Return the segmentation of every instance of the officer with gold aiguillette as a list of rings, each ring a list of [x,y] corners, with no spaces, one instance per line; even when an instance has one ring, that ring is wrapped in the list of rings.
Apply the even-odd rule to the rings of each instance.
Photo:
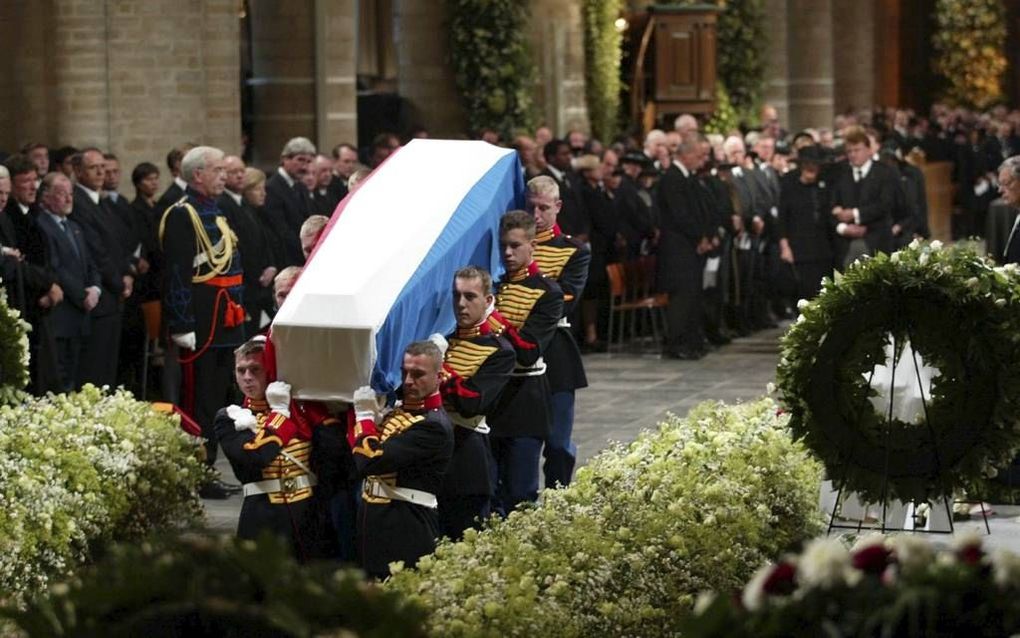
[[[438,335],[433,335],[445,349],[441,390],[445,407],[454,426],[455,445],[452,459],[439,496],[439,518],[443,535],[458,541],[468,527],[477,527],[489,516],[494,488],[492,481],[493,464],[486,417],[494,405],[515,366],[515,354],[512,346],[502,335],[506,327],[492,318],[494,300],[491,275],[481,268],[469,266],[456,271],[453,282],[453,302],[457,325],[456,331],[444,339]]]
[[[357,530],[358,553],[363,568],[370,576],[382,579],[390,575],[389,563],[399,561],[412,568],[421,556],[432,553],[440,533],[437,512],[437,495],[453,452],[453,427],[443,407],[439,390],[443,360],[439,347],[431,341],[419,341],[406,347],[403,359],[403,402],[385,416],[381,416],[374,391],[368,387],[359,388],[354,395],[355,421],[349,425],[348,438],[357,472],[365,480]]]
[[[213,423],[217,410],[229,401],[233,364],[233,350],[244,342],[244,323],[242,269],[236,237],[215,201],[225,188],[224,152],[212,147],[200,146],[190,150],[183,158],[181,166],[182,176],[188,184],[185,196],[164,212],[159,229],[160,240],[165,254],[163,290],[163,316],[165,329],[179,354],[180,368],[180,406],[201,425],[206,444],[206,460],[211,466],[216,459],[217,445]],[[227,498],[227,487],[217,482],[202,488],[205,498]]]

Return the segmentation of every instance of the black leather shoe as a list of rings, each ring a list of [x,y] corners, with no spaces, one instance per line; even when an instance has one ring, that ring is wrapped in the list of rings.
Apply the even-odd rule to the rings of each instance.
[[[224,500],[229,499],[232,495],[240,493],[243,489],[240,485],[223,483],[223,481],[216,479],[205,484],[199,490],[199,494],[201,498],[211,500]]]

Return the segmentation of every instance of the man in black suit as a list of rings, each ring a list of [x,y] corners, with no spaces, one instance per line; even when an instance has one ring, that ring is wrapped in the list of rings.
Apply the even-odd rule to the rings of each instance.
[[[105,158],[98,149],[90,148],[82,151],[72,161],[77,178],[73,198],[73,217],[83,229],[89,251],[95,262],[100,275],[102,292],[97,306],[93,309],[91,331],[81,365],[81,380],[99,386],[116,384],[121,336],[123,301],[132,295],[134,283],[131,261],[131,234],[107,202],[103,201],[101,193],[105,178]]]
[[[13,305],[23,311],[23,316],[34,328],[29,334],[31,356],[30,363],[31,391],[40,394],[49,391],[59,391],[59,378],[56,365],[55,346],[49,320],[49,311],[63,300],[63,291],[57,282],[50,266],[48,245],[45,237],[35,221],[38,211],[36,203],[37,189],[37,172],[34,163],[25,155],[17,154],[7,158],[5,164],[11,177],[12,196],[5,210],[7,239],[0,240],[6,246],[13,246],[21,253],[20,274],[14,282]]]
[[[332,186],[334,179],[332,172],[333,163],[328,156],[320,154],[316,156],[311,169],[315,177],[315,184],[311,192],[312,213],[331,217],[341,198],[337,196],[337,191]]]
[[[669,293],[667,356],[679,359],[699,359],[705,354],[705,341],[702,320],[702,289],[705,254],[712,249],[708,229],[709,225],[695,173],[703,159],[696,135],[690,134],[681,140],[676,156],[660,181],[658,195],[661,231],[657,261],[658,285],[661,291]]]
[[[69,219],[73,206],[72,186],[69,179],[61,173],[48,173],[42,181],[39,192],[41,202],[40,213],[35,220],[48,240],[52,267],[58,281],[64,291],[64,300],[52,309],[51,322],[56,343],[56,356],[62,391],[68,392],[81,387],[80,366],[90,328],[89,315],[99,302],[101,291],[98,271],[89,253],[82,229],[74,220]]]
[[[1015,208],[1020,206],[1020,154],[1009,158],[1002,163],[998,171],[998,178],[1000,194],[1005,203]],[[1020,224],[1020,217],[1016,217],[1004,253],[1003,263],[1020,263],[1020,233],[1017,228]]]
[[[581,197],[581,179],[572,171],[572,155],[569,143],[561,139],[553,139],[545,145],[543,152],[547,166],[540,174],[551,177],[556,181],[559,188],[562,208],[557,221],[563,233],[573,236],[583,242],[588,242],[591,224]]]
[[[9,172],[5,166],[0,165],[0,280],[5,288],[13,288],[16,284],[17,274],[22,258],[21,252],[16,246],[16,235],[13,225],[4,211],[7,205],[11,191],[11,182]],[[9,289],[8,294],[8,302],[13,305],[14,301],[13,294]]]
[[[879,251],[890,253],[893,247],[892,229],[897,183],[897,177],[888,166],[874,160],[869,138],[863,129],[854,126],[845,132],[844,138],[847,161],[834,168],[832,178],[832,214],[837,222],[836,232],[842,238],[837,243],[837,266],[845,267],[863,254],[873,254]]]
[[[166,157],[166,163],[171,175],[172,181],[167,189],[160,197],[156,205],[160,217],[167,208],[168,208],[184,197],[187,184],[181,177],[180,172],[181,163],[184,153],[190,149],[190,145],[183,148],[175,148],[170,150]]]
[[[270,231],[274,234],[273,238],[282,249],[284,260],[280,267],[292,265],[302,265],[304,260],[299,239],[300,226],[312,212],[309,192],[301,181],[308,172],[316,154],[316,148],[308,138],[296,137],[286,143],[281,153],[281,162],[276,172],[267,180],[266,187],[267,196],[265,205]]]
[[[341,201],[349,192],[348,181],[353,174],[358,168],[358,153],[356,148],[348,143],[340,143],[332,150],[333,164],[333,178],[329,187],[337,201]]]

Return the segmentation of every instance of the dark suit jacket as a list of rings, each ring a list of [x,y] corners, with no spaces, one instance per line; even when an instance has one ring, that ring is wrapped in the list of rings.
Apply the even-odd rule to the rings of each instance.
[[[128,230],[112,210],[101,203],[94,204],[85,190],[77,184],[74,188],[72,218],[83,230],[89,252],[95,262],[100,275],[102,292],[99,303],[92,313],[96,317],[106,316],[120,311],[120,301],[124,288],[123,277],[131,271],[130,255],[133,248]]]
[[[563,233],[574,236],[587,235],[591,230],[591,219],[584,205],[581,192],[581,182],[569,173],[564,173],[564,179],[559,179],[547,168],[541,174],[554,179],[559,186],[562,205],[557,221]]]
[[[849,162],[843,162],[834,169],[832,177],[832,205],[847,208],[858,208],[860,217],[860,223],[867,226],[866,242],[871,251],[891,252],[893,248],[891,229],[898,185],[898,175],[890,167],[873,159],[868,174],[855,184],[853,170]],[[850,242],[843,240],[844,248]]]
[[[158,213],[160,218],[166,210],[168,208],[185,196],[184,190],[173,180],[165,192],[161,195],[157,201],[156,206]]]
[[[20,264],[24,288],[24,300],[18,296],[17,283],[13,279],[8,285],[8,291],[12,293],[12,306],[25,310],[25,317],[30,323],[45,313],[37,304],[38,299],[47,293],[55,281],[55,277],[50,266],[47,241],[41,230],[35,222],[38,211],[33,205],[27,214],[22,213],[17,202],[11,197],[5,210],[4,215],[10,223],[6,225],[5,235],[13,234],[13,241],[4,238],[0,243],[17,247],[23,255],[24,261]]]
[[[707,222],[696,176],[692,174],[686,178],[676,165],[671,165],[663,175],[658,186],[660,221],[660,234],[657,263],[657,281],[659,289],[665,292],[674,292],[692,285],[695,277],[699,282],[702,277],[701,259],[697,252],[698,243],[706,236]]]
[[[334,175],[333,178],[328,187],[330,193],[334,200],[338,203],[344,199],[349,192],[346,181],[338,175]],[[335,209],[335,205],[333,210],[332,210],[327,214],[331,216]]]
[[[57,282],[63,290],[64,300],[51,311],[51,325],[57,338],[72,338],[86,336],[89,331],[89,315],[84,306],[86,289],[92,286],[99,286],[100,278],[94,261],[91,257],[81,227],[71,219],[66,220],[70,233],[66,233],[50,215],[41,212],[35,219],[48,240],[52,267],[56,275]]]
[[[281,266],[303,265],[304,259],[299,237],[300,227],[311,212],[311,204],[307,191],[300,182],[295,182],[295,187],[291,187],[279,173],[275,171],[266,182],[266,198],[265,209],[270,228],[274,234],[274,238],[284,249],[284,262]]]

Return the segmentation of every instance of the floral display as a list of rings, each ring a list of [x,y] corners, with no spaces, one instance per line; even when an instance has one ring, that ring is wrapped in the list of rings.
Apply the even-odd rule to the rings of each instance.
[[[825,464],[829,479],[875,503],[888,499],[923,501],[947,496],[987,478],[1013,459],[1020,445],[1020,355],[1016,335],[1020,333],[1020,279],[1015,265],[999,267],[967,248],[943,248],[940,242],[915,242],[897,253],[859,260],[840,276],[824,282],[822,292],[814,301],[798,303],[802,315],[784,337],[777,379],[784,407],[791,412],[790,425],[795,438],[804,442]],[[890,351],[907,388],[922,388],[919,410],[907,417],[871,404],[878,394],[871,381],[877,366],[886,368]],[[921,367],[936,371],[927,388],[921,381]]]
[[[53,578],[64,577],[108,541],[137,538],[154,529],[169,528],[195,520],[202,513],[196,491],[208,471],[198,459],[196,441],[184,434],[172,418],[159,414],[124,391],[108,395],[88,385],[79,393],[46,396],[0,407],[0,600],[19,602],[24,596],[42,591]]]
[[[609,142],[615,138],[619,129],[621,78],[620,74],[623,34],[616,26],[623,4],[622,0],[585,0],[582,4],[584,35],[586,101],[593,137]]]
[[[1008,63],[1006,55],[1007,31],[1006,3],[1001,0],[936,0],[934,18],[935,27],[931,42],[935,51],[933,67],[942,82],[941,97],[952,104],[979,109],[989,108],[1004,99],[1004,78]]]
[[[82,638],[117,636],[272,636],[309,637],[314,636],[407,637],[423,636],[421,611],[394,594],[366,582],[360,573],[352,570],[337,571],[331,564],[298,565],[283,542],[269,534],[255,541],[240,541],[232,537],[207,537],[188,533],[182,536],[114,546],[106,557],[67,582],[54,585],[46,595],[33,600],[24,610],[9,607],[0,611],[30,637],[72,635]]]
[[[26,396],[23,391],[29,380],[29,347],[28,332],[31,326],[22,319],[19,312],[8,305],[7,290],[0,285],[0,405],[18,403]]]
[[[820,469],[804,449],[790,440],[786,415],[777,414],[776,404],[766,399],[744,405],[702,404],[682,419],[672,416],[655,431],[646,432],[630,445],[617,444],[592,459],[569,488],[544,491],[540,505],[514,512],[481,532],[469,531],[461,543],[442,542],[433,556],[423,558],[416,569],[398,571],[387,583],[387,588],[404,593],[429,610],[428,630],[434,636],[547,636],[676,635],[678,619],[690,611],[697,593],[708,588],[726,589],[740,586],[756,566],[814,535],[821,525],[816,503]]]
[[[795,636],[1014,636],[1020,628],[1020,556],[1001,550],[991,554],[985,553],[979,536],[961,535],[949,550],[939,551],[923,539],[907,535],[885,537],[876,534],[862,537],[850,551],[839,539],[823,538],[811,541],[800,556],[787,556],[777,563],[761,568],[737,596],[705,595],[699,601],[694,617],[689,620],[683,635],[690,638],[761,638]]]

